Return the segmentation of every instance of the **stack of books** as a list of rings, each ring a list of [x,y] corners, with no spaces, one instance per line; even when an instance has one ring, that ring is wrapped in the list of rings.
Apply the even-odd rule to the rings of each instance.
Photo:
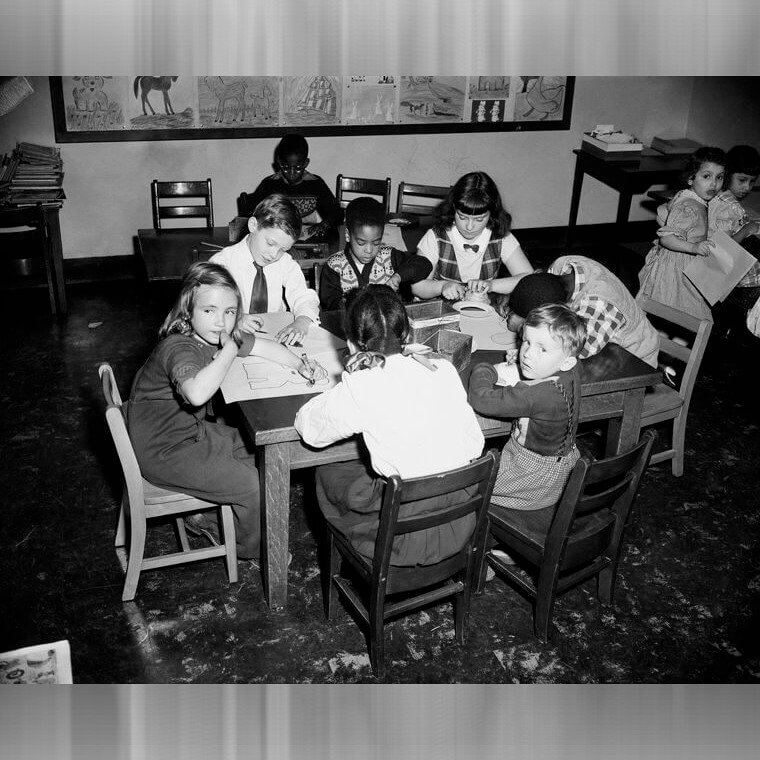
[[[16,148],[11,155],[4,155],[0,164],[0,197],[4,203],[19,206],[60,202],[65,198],[62,186],[64,176],[62,159],[58,148],[18,142]]]
[[[676,138],[652,137],[651,148],[661,153],[668,155],[689,155],[699,148],[704,146],[702,144],[688,138]]]

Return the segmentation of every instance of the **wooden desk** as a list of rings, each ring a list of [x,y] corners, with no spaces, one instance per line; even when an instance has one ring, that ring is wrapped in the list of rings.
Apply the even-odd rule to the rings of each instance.
[[[143,260],[149,281],[180,280],[189,265],[198,261],[206,261],[218,250],[201,244],[205,242],[220,246],[230,246],[228,226],[210,229],[200,227],[171,230],[166,229],[159,232],[152,228],[138,230],[138,243],[140,254]]]
[[[360,441],[355,438],[318,450],[303,443],[293,425],[297,411],[314,393],[273,399],[240,402],[239,406],[247,428],[255,443],[259,456],[262,517],[262,576],[265,595],[271,608],[283,608],[287,602],[287,566],[289,531],[289,494],[291,470],[359,458]],[[660,373],[615,344],[608,344],[600,354],[583,362],[581,421],[610,420],[608,451],[624,451],[637,442],[645,387],[660,382]],[[486,437],[505,435],[510,431],[511,421],[477,417]],[[323,327],[341,335],[339,312],[329,312],[322,315]],[[475,352],[473,362],[503,357],[501,352]]]
[[[653,184],[678,184],[688,157],[682,156],[669,156],[662,154],[653,155],[649,154],[634,158],[626,157],[601,157],[582,149],[575,149],[576,161],[571,198],[570,211],[565,241],[566,249],[570,249],[577,219],[584,175],[587,174],[606,184],[619,192],[619,197],[616,220],[619,229],[627,222],[633,194],[644,194]]]

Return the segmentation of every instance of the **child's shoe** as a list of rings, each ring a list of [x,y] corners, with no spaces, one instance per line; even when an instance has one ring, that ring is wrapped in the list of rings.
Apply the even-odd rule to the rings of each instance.
[[[184,516],[185,529],[194,536],[202,536],[208,539],[212,545],[217,546],[221,544],[218,522],[215,517],[205,512],[199,512]]]
[[[514,559],[510,555],[504,551],[499,549],[494,549],[490,552],[493,557],[500,559],[504,564],[510,565],[514,565],[515,563]]]

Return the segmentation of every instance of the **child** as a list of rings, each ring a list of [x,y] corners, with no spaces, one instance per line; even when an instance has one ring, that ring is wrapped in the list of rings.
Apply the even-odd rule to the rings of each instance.
[[[528,275],[521,279],[510,296],[507,311],[507,327],[518,333],[528,313],[534,308],[551,303],[565,303],[583,319],[586,327],[586,339],[578,358],[586,358],[600,352],[608,342],[614,342],[652,366],[656,368],[659,348],[659,338],[657,332],[626,286],[606,267],[587,257],[573,255],[558,258],[550,266],[548,272]]]
[[[690,156],[686,171],[688,188],[678,192],[669,203],[666,223],[657,232],[659,239],[647,255],[645,264],[639,275],[640,289],[636,300],[640,301],[647,297],[702,319],[713,321],[710,306],[700,293],[683,273],[692,256],[707,256],[714,244],[707,239],[707,204],[721,190],[726,162],[725,153],[718,148],[706,147],[697,150]]]
[[[741,145],[731,148],[726,155],[726,173],[724,184],[726,188],[708,203],[708,226],[710,230],[720,230],[726,232],[737,242],[748,247],[754,242],[757,249],[757,241],[747,241],[748,236],[760,234],[760,221],[750,220],[741,202],[750,193],[760,173],[760,153],[750,146]],[[727,303],[737,305],[744,314],[760,298],[760,263],[756,263],[733,290],[727,299]]]
[[[250,216],[258,203],[272,194],[281,194],[291,201],[297,209],[302,223],[301,240],[320,241],[336,231],[343,218],[343,212],[335,197],[321,177],[306,171],[309,164],[308,151],[308,144],[305,138],[298,134],[286,134],[276,147],[273,166],[275,173],[263,179],[254,192],[245,197],[245,205],[239,209],[241,216]]]
[[[385,220],[385,209],[376,199],[362,196],[351,201],[346,208],[346,249],[330,257],[321,273],[319,297],[322,309],[332,310],[341,308],[346,292],[371,284],[386,284],[398,292],[401,285],[414,283],[426,277],[432,269],[430,262],[425,258],[417,255],[404,253],[382,243]]]
[[[395,474],[404,479],[425,476],[465,465],[482,453],[484,438],[454,365],[444,360],[433,360],[434,371],[400,352],[410,329],[406,311],[397,294],[387,285],[371,285],[349,295],[346,316],[346,334],[350,355],[340,384],[308,401],[298,412],[294,425],[306,443],[320,448],[362,432],[372,465],[357,461],[322,466],[317,469],[317,499],[327,521],[339,528],[362,555],[373,556],[385,478]],[[451,525],[398,537],[394,545],[391,564],[407,566],[434,564],[460,550],[475,527],[470,515]],[[453,502],[430,499],[428,510]]]
[[[432,263],[432,271],[428,278],[413,285],[412,292],[420,298],[427,299],[441,296],[449,301],[461,300],[468,293],[510,293],[518,279],[514,276],[534,271],[516,239],[510,232],[511,216],[503,207],[498,189],[490,176],[483,172],[472,172],[461,177],[451,189],[448,198],[442,205],[440,222],[427,232],[418,245],[418,252]],[[512,277],[496,278],[502,262]]]
[[[252,454],[248,453],[237,429],[206,420],[207,404],[220,386],[236,355],[255,354],[291,367],[304,374],[307,369],[295,354],[278,343],[239,333],[237,329],[241,312],[241,296],[234,280],[224,267],[210,263],[197,263],[189,268],[183,280],[179,298],[160,329],[158,345],[135,377],[125,416],[137,459],[144,477],[158,486],[183,492],[211,502],[231,504],[234,513],[238,558],[256,560],[259,555],[260,524],[259,509],[259,477]],[[213,520],[208,526],[211,533],[218,533],[218,527]]]
[[[240,328],[250,333],[261,325],[261,321],[249,315],[287,310],[282,294],[295,317],[294,321],[279,332],[274,339],[287,345],[303,341],[312,323],[319,323],[319,301],[315,291],[308,288],[301,268],[288,253],[298,237],[301,229],[301,221],[295,206],[281,195],[272,195],[259,202],[248,222],[249,234],[239,243],[224,248],[210,258],[211,262],[223,265],[230,271],[242,294],[244,315]]]
[[[514,377],[504,379],[506,386],[497,385],[500,376],[493,364],[477,363],[471,374],[468,398],[473,408],[484,416],[515,418],[511,435],[503,450],[492,498],[492,511],[502,509],[537,510],[553,507],[559,499],[572,469],[579,457],[575,439],[580,403],[580,373],[577,358],[587,336],[583,320],[565,305],[551,304],[534,309],[526,316],[519,356],[519,374],[513,366]]]

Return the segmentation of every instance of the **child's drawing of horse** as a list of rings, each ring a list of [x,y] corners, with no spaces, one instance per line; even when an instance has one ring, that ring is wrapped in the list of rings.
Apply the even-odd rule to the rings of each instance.
[[[151,114],[155,115],[155,111],[150,103],[148,96],[153,89],[161,92],[163,96],[164,107],[166,115],[175,113],[171,104],[169,96],[169,91],[174,81],[175,83],[179,76],[139,76],[135,78],[133,87],[135,99],[138,97],[138,87],[141,92],[141,101],[143,114],[147,115],[146,105],[150,109]]]
[[[203,78],[209,90],[217,97],[217,107],[214,122],[217,123],[225,121],[225,110],[229,102],[233,108],[231,121],[235,121],[239,118],[242,123],[245,119],[245,95],[248,84],[245,80],[239,79],[227,84],[221,76]]]

